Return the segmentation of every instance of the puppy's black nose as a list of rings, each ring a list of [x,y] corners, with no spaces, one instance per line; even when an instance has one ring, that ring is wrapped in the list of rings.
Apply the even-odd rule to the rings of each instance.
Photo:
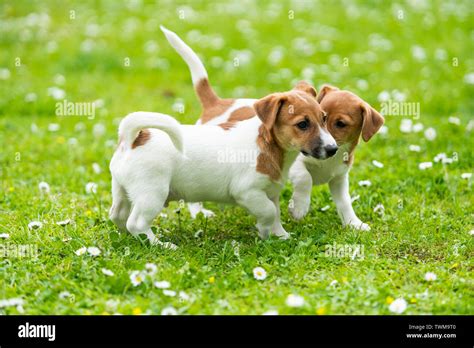
[[[338,151],[338,146],[336,145],[328,145],[324,147],[325,151],[326,151],[327,157],[332,157],[335,153],[336,155],[337,149]]]

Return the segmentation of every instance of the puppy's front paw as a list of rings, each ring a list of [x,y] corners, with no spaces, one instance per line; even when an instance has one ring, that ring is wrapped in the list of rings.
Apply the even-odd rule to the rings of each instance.
[[[293,218],[297,220],[300,220],[306,216],[309,210],[310,204],[310,202],[303,202],[299,200],[292,200],[292,204],[289,205],[289,210]]]
[[[277,237],[282,240],[286,240],[290,238],[290,234],[282,228],[280,228],[272,230],[271,234]]]
[[[356,220],[358,221],[352,221],[348,224],[346,225],[357,230],[365,231],[369,231],[370,230],[370,226],[368,224],[364,223],[360,220]]]

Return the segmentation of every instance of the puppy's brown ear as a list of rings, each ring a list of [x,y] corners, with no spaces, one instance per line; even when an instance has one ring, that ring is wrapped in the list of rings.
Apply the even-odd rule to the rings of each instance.
[[[362,137],[365,142],[369,141],[373,135],[377,132],[384,123],[384,119],[382,115],[369,105],[367,104],[361,104],[363,121],[362,128]]]
[[[311,85],[305,81],[299,81],[293,89],[293,90],[297,90],[302,91],[312,96],[312,97],[316,97],[317,93],[316,89]]]
[[[254,103],[254,108],[256,111],[258,116],[261,120],[266,128],[269,130],[272,128],[276,120],[282,106],[287,97],[280,93],[274,93],[263,98]]]
[[[317,96],[317,102],[320,103],[327,94],[333,91],[335,91],[340,90],[336,87],[335,87],[328,85],[323,85],[318,95]]]

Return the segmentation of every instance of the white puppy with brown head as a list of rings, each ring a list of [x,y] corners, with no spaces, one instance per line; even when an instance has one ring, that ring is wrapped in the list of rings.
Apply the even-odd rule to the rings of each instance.
[[[323,161],[313,158],[303,151],[297,158],[290,170],[290,179],[294,187],[294,191],[290,206],[290,212],[294,218],[300,219],[306,215],[310,206],[312,186],[328,183],[339,214],[344,225],[348,225],[358,229],[368,230],[369,226],[361,221],[354,212],[349,192],[348,173],[352,165],[355,148],[361,135],[364,141],[368,141],[378,130],[383,124],[384,120],[382,116],[367,103],[353,93],[346,91],[341,91],[334,87],[324,86],[316,97],[328,117],[327,123],[330,137],[336,139],[337,145],[328,147],[326,151],[330,158]],[[174,33],[162,27],[164,33],[170,43],[183,58],[190,69],[194,86],[203,108],[203,112],[197,124],[216,125],[232,124],[255,116],[255,111],[252,107],[253,99],[220,99],[210,86],[206,69],[196,54]],[[191,215],[195,216],[199,211],[208,216],[214,215],[211,211],[204,209],[201,203],[189,204]],[[316,96],[316,92],[312,86],[304,82],[300,82],[296,87],[310,95]]]
[[[113,204],[110,211],[110,218],[119,228],[128,230],[132,234],[146,234],[152,243],[159,243],[150,228],[153,220],[169,201],[183,200],[190,202],[210,201],[240,205],[256,216],[258,233],[261,238],[267,238],[270,233],[286,239],[288,235],[280,223],[278,198],[281,189],[288,177],[289,169],[301,151],[322,160],[329,156],[327,150],[335,146],[335,141],[327,132],[325,123],[326,117],[313,95],[297,88],[289,92],[272,94],[253,103],[257,116],[236,123],[228,122],[219,126],[181,125],[173,118],[164,114],[145,112],[132,113],[122,120],[119,127],[119,145],[111,161]],[[223,152],[254,155],[255,160],[246,162],[222,159]]]

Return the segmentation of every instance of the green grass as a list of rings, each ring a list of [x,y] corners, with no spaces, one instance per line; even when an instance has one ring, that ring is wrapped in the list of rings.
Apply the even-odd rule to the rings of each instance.
[[[0,233],[9,233],[10,239],[0,239],[4,250],[18,244],[38,247],[38,258],[0,258],[0,299],[23,297],[25,314],[159,313],[169,305],[184,314],[260,314],[272,309],[284,314],[388,314],[390,298],[404,297],[409,304],[404,314],[473,314],[473,244],[472,239],[474,198],[471,180],[462,179],[460,174],[474,171],[472,132],[466,128],[474,113],[473,87],[464,76],[474,72],[473,7],[468,1],[426,1],[426,6],[414,7],[411,2],[333,1],[280,3],[236,1],[232,3],[195,1],[179,4],[169,1],[156,4],[146,2],[138,8],[116,1],[72,2],[66,6],[62,1],[9,1],[0,5],[0,68],[9,69],[10,77],[0,81],[0,140],[1,150]],[[318,87],[325,82],[351,90],[380,110],[379,92],[400,90],[408,101],[420,103],[422,124],[437,129],[437,139],[429,141],[420,133],[400,133],[400,116],[386,116],[387,135],[376,135],[371,142],[358,146],[355,165],[351,172],[351,194],[361,196],[353,205],[359,217],[373,228],[369,233],[342,228],[326,186],[313,189],[311,213],[301,222],[292,221],[286,209],[292,188],[288,185],[282,193],[282,222],[293,238],[287,241],[258,239],[253,220],[242,208],[206,205],[217,212],[216,218],[191,220],[188,212],[173,202],[155,222],[164,240],[178,244],[178,251],[161,250],[126,235],[119,235],[106,216],[111,204],[109,162],[115,147],[118,120],[131,111],[148,110],[172,114],[183,123],[194,123],[201,112],[185,65],[170,47],[159,29],[160,23],[177,32],[203,57],[212,82],[222,96],[260,97],[272,92],[290,89],[297,79],[308,78]],[[46,90],[54,85],[66,90],[66,100],[79,102],[104,101],[95,118],[55,116],[55,102]],[[325,257],[326,244],[362,244],[365,257],[360,259]],[[158,272],[136,288],[130,283],[129,272],[143,269],[148,262],[157,264]],[[172,290],[185,292],[191,297],[186,301],[166,296],[152,284],[152,280],[169,280]],[[440,151],[459,159],[451,164],[434,163],[432,169],[418,170],[418,163],[432,160]],[[284,303],[289,294],[298,294],[305,298],[305,306],[293,309]],[[233,67],[236,50],[247,50],[252,53],[248,63]],[[101,256],[77,256],[74,252],[84,246],[99,246]],[[267,61],[273,49],[279,45],[284,52],[283,59],[273,64]],[[264,281],[255,280],[251,271],[259,265],[269,273]],[[295,48],[295,37],[303,37],[311,48],[305,53]],[[47,13],[50,21],[35,24],[31,13]],[[421,46],[427,57],[423,60],[414,59],[412,47]],[[172,107],[178,98],[187,106],[183,115],[174,111]],[[37,185],[44,180],[52,187],[49,195],[42,195]],[[90,181],[98,184],[97,194],[86,194],[85,185]],[[27,224],[39,220],[45,222],[41,229],[29,230]],[[92,129],[100,123],[105,127],[105,134],[96,137]],[[437,280],[429,283],[423,279],[426,272],[435,272]],[[0,308],[0,313],[15,314],[19,310],[13,306]],[[379,202],[386,208],[383,217],[372,210]],[[24,99],[28,93],[36,93],[37,100],[27,104]],[[48,130],[49,123],[58,123],[61,129],[55,133]],[[448,122],[449,115],[461,119],[459,127]],[[60,227],[54,222],[71,218],[71,225]],[[371,188],[357,186],[358,181],[370,179]],[[409,152],[409,144],[419,144],[421,152]],[[101,25],[96,37],[88,37],[94,30],[93,23]],[[86,53],[81,47],[92,41],[94,49]],[[56,74],[65,76],[65,84],[57,85]],[[385,163],[381,170],[372,165],[372,159]],[[100,269],[108,268],[116,274],[108,278]],[[103,170],[98,174],[91,169],[96,162]],[[131,66],[124,67],[124,58],[130,58]],[[75,20],[70,19],[70,11],[75,11]],[[184,11],[184,19],[179,19],[180,9]],[[318,210],[328,204],[330,211]],[[69,296],[58,296],[67,290]],[[17,56],[22,62],[15,66]]]

